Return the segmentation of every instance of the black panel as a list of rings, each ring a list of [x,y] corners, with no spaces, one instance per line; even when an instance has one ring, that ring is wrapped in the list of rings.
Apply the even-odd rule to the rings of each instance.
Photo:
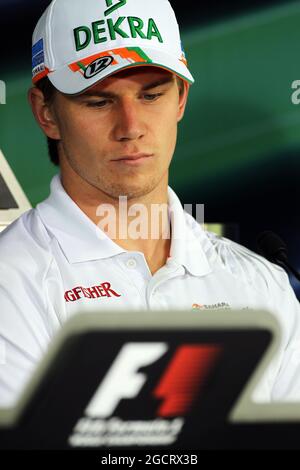
[[[14,209],[18,209],[19,207],[16,202],[8,188],[1,174],[0,175],[0,210]]]

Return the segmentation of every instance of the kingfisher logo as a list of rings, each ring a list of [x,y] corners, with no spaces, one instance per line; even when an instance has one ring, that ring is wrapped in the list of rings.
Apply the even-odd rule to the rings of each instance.
[[[169,445],[176,442],[184,424],[184,417],[190,412],[219,356],[222,349],[218,345],[186,344],[179,346],[172,354],[158,381],[150,392],[150,399],[158,405],[154,411],[154,420],[137,420],[125,421],[118,417],[120,413],[120,405],[128,403],[127,407],[133,405],[146,387],[148,389],[151,378],[150,374],[140,372],[140,369],[151,366],[165,357],[170,351],[170,346],[163,342],[147,343],[128,343],[123,346],[110,368],[101,382],[85,411],[85,417],[78,422],[69,441],[72,446],[77,447],[86,446],[87,441],[90,447],[128,445],[150,445],[161,444]]]
[[[66,302],[72,302],[77,301],[83,298],[94,299],[104,297],[121,297],[121,295],[111,288],[111,285],[108,281],[103,283],[92,287],[87,288],[80,286],[74,288],[65,292],[64,297]]]

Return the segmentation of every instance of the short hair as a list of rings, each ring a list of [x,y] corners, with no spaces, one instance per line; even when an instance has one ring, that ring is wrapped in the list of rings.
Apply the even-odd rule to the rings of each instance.
[[[57,92],[56,88],[52,84],[48,78],[49,77],[45,77],[40,80],[36,83],[36,87],[43,93],[45,102],[48,104],[52,103]],[[58,140],[47,137],[48,151],[49,156],[51,161],[55,166],[59,166]]]
[[[49,77],[44,77],[36,83],[36,87],[43,93],[45,101],[48,105],[52,103],[57,92],[56,88],[53,85],[48,78]],[[47,137],[48,153],[51,161],[55,166],[59,166],[60,162],[59,163],[58,140]],[[177,84],[178,84],[179,91],[180,97],[184,90],[184,81],[180,77],[176,75]]]

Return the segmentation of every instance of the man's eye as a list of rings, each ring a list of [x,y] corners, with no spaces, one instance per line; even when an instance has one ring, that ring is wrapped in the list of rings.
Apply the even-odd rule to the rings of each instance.
[[[93,102],[89,102],[86,104],[90,107],[101,108],[105,106],[108,102],[108,100],[103,100],[101,101]]]
[[[144,99],[147,101],[154,101],[163,95],[161,94],[163,93],[157,93],[155,94],[148,94],[144,95]]]

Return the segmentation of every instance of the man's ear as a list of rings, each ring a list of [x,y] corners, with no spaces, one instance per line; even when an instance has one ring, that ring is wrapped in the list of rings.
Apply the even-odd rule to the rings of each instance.
[[[183,89],[180,95],[179,96],[179,100],[178,115],[177,122],[180,122],[182,119],[183,118],[187,102],[189,91],[190,85],[185,81],[183,81]]]
[[[49,137],[56,140],[60,140],[60,134],[56,119],[53,111],[48,103],[46,103],[42,91],[35,87],[31,87],[28,92],[28,100],[35,118],[38,124],[45,134]]]

